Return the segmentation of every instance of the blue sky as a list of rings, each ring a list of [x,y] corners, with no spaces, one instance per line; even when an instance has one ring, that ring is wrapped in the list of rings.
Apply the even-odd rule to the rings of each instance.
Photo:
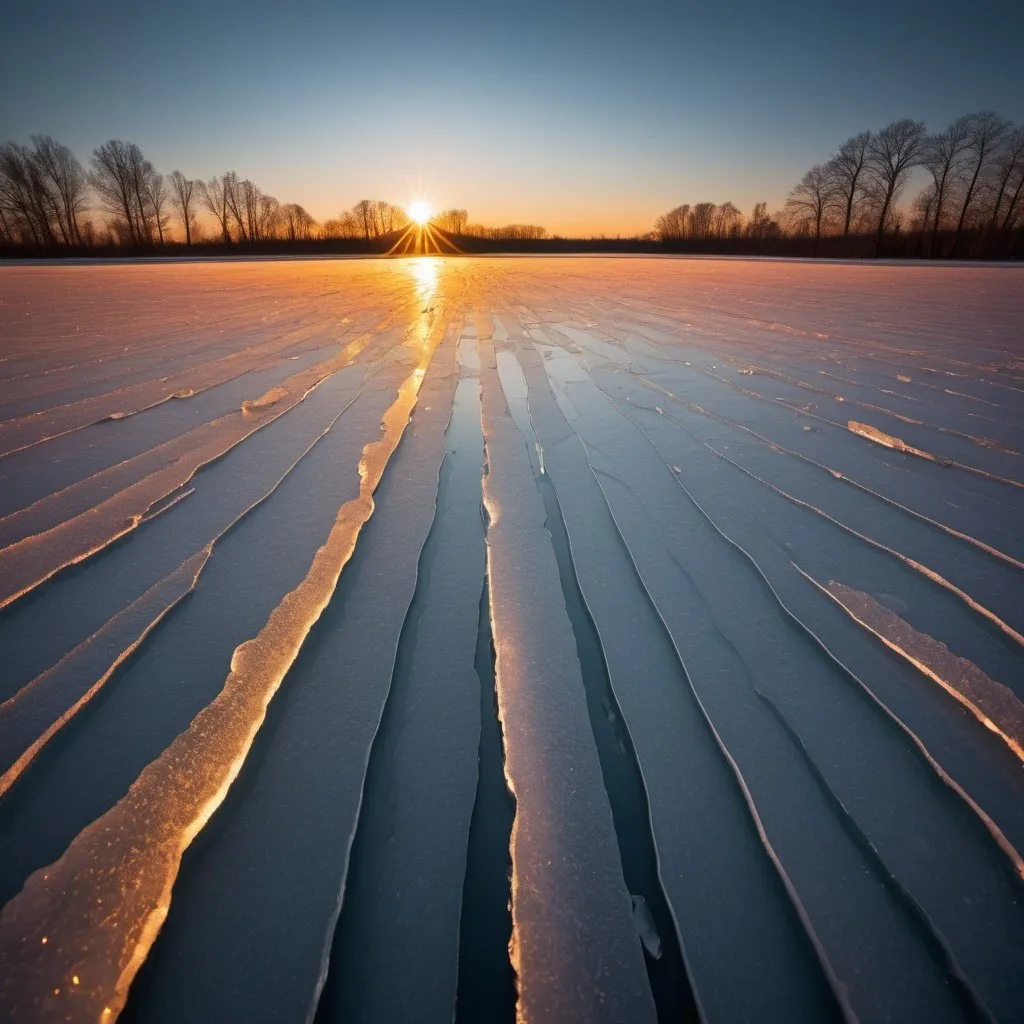
[[[135,140],[160,169],[207,177],[232,167],[284,201],[300,201],[320,220],[366,196],[405,202],[422,194],[438,205],[463,205],[477,222],[531,221],[561,232],[646,230],[658,213],[680,202],[731,200],[746,211],[760,198],[779,206],[792,183],[849,135],[903,116],[924,119],[935,129],[974,109],[990,109],[1024,122],[1024,88],[1019,73],[1024,4],[986,0],[966,5],[908,0],[847,4],[786,0],[776,3],[633,0],[614,4],[557,0],[344,3],[321,0],[140,3],[33,0],[8,11],[0,73],[0,140],[46,132],[68,143],[84,161],[95,146],[111,137]]]

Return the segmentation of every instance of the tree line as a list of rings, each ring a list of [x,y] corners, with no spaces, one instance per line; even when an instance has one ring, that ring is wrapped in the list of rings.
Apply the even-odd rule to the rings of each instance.
[[[822,163],[810,168],[791,190],[782,209],[771,214],[762,201],[746,217],[732,202],[683,204],[658,217],[653,231],[637,239],[617,240],[623,249],[659,246],[673,250],[797,255],[1001,258],[1024,256],[1024,129],[987,110],[959,118],[941,132],[929,134],[923,122],[905,119],[849,138]],[[233,170],[207,180],[189,178],[178,169],[162,175],[136,144],[112,139],[93,150],[87,170],[68,147],[47,136],[32,136],[30,146],[11,141],[0,146],[0,250],[62,253],[100,247],[143,253],[174,245],[261,249],[280,244],[336,241],[384,252],[387,239],[409,226],[408,216],[401,207],[383,200],[364,199],[320,224],[299,203],[282,203]],[[430,223],[446,236],[476,240],[472,250],[482,252],[488,242],[565,248],[540,225],[514,224],[492,227],[470,222],[466,209],[442,210]],[[914,169],[923,167],[931,180],[907,208],[900,203]]]
[[[740,210],[730,201],[719,205],[712,202],[702,202],[694,205],[682,204],[656,219],[655,236],[665,243],[706,243],[716,241],[744,239],[758,241],[780,237],[784,231],[777,220],[768,214],[766,202],[756,204],[749,218],[745,218]]]
[[[176,169],[166,176],[158,171],[137,144],[112,139],[94,150],[87,171],[68,147],[47,136],[32,136],[31,146],[9,141],[0,147],[0,242],[40,250],[106,245],[144,250],[167,244],[172,220],[178,220],[186,246],[200,239],[199,214],[209,212],[221,240],[228,243],[309,238],[317,223],[299,203],[282,203],[232,170],[208,181],[191,179]],[[99,226],[89,214],[95,210],[104,216]]]
[[[199,242],[226,247],[265,247],[267,243],[348,240],[372,244],[404,230],[410,223],[404,208],[383,200],[362,199],[336,217],[319,224],[300,203],[281,203],[251,180],[231,170],[207,180],[190,178],[175,168],[168,176],[158,171],[136,143],[110,139],[94,150],[87,170],[68,147],[47,136],[32,136],[30,145],[8,142],[0,147],[0,247],[41,252],[67,251],[98,247],[144,252],[164,248],[172,241],[190,247]],[[545,238],[547,233],[541,226],[516,224],[494,227],[470,223],[466,209],[446,209],[432,219],[432,226],[446,234],[492,240]]]
[[[1006,258],[1024,254],[1024,129],[987,110],[961,117],[941,132],[929,134],[924,122],[905,119],[893,122],[876,132],[864,131],[846,140],[826,161],[811,168],[790,191],[783,209],[770,216],[762,202],[746,220],[732,203],[682,205],[657,218],[654,236],[668,247],[724,249],[752,243],[757,251],[786,252],[790,254],[974,258]],[[931,180],[906,209],[899,204],[914,169],[923,167]]]

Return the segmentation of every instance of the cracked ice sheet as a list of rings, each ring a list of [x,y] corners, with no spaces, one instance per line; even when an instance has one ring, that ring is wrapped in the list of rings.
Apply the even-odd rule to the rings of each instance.
[[[320,1000],[324,1017],[336,1021],[440,1021],[453,1014],[460,971],[459,949],[469,833],[477,787],[481,718],[481,682],[474,663],[485,566],[484,529],[481,500],[483,453],[475,337],[463,333],[458,350],[462,376],[457,385],[447,428],[434,519],[419,562],[415,593],[402,627],[390,690],[369,763],[342,914],[334,937],[328,983]],[[419,413],[412,423],[407,447],[396,455],[396,477],[381,486],[378,527],[394,518],[395,526],[386,536],[368,529],[365,544],[377,536],[392,560],[396,538],[409,536],[409,500],[405,478],[427,458],[427,418],[442,419],[451,396],[447,392],[430,403],[436,413]],[[367,553],[367,574],[386,609],[395,588]],[[373,595],[357,587],[351,591],[354,605],[373,601]],[[403,964],[402,983],[396,983],[395,963]]]
[[[802,943],[739,792],[696,707],[683,668],[646,595],[628,548],[616,528],[581,443],[555,403],[539,355],[526,347],[519,354],[529,386],[530,413],[544,447],[545,464],[557,490],[581,587],[596,621],[613,686],[643,769],[664,890],[672,906],[700,1005],[710,1020],[768,1019],[764,1007],[772,1005],[780,1020],[819,1020],[827,1010],[814,983],[816,967]],[[724,961],[734,965],[729,976],[719,970]]]
[[[535,1022],[654,1021],[655,1011],[620,863],[612,819],[589,722],[579,667],[542,505],[523,440],[508,413],[489,345],[481,345],[484,432],[488,462],[483,494],[490,519],[487,536],[499,708],[506,748],[506,777],[518,803],[512,838],[513,963],[518,975],[520,1020]]]
[[[724,721],[739,714],[743,692],[727,690],[737,673],[748,674],[752,683],[770,696],[779,694],[800,721],[800,730],[819,766],[844,794],[843,798],[890,866],[935,917],[967,973],[996,1007],[1009,1005],[1016,996],[1007,965],[1020,948],[1020,923],[1008,894],[1005,866],[994,844],[981,840],[971,816],[936,793],[929,771],[907,760],[884,720],[858,701],[827,661],[815,658],[803,640],[778,627],[778,615],[763,588],[743,572],[733,553],[674,494],[670,472],[656,464],[642,435],[617,418],[595,387],[581,382],[568,384],[582,417],[576,425],[586,434],[592,430],[612,448],[613,473],[655,516],[645,535],[676,533],[670,548],[700,584],[702,598],[739,656],[730,673],[708,690],[709,707],[742,767],[755,766],[748,777],[770,836],[802,896],[841,981],[848,984],[854,1006],[883,992],[889,999],[905,984],[905,958],[914,943],[906,920],[897,931],[885,893],[871,885],[850,898],[845,925],[833,900],[821,898],[834,878],[845,877],[849,888],[868,879],[854,863],[864,856],[845,841],[837,819],[810,788],[793,803],[802,773],[796,769],[782,782],[784,743],[757,769],[754,746],[766,744],[773,729],[765,716],[752,716],[753,729],[732,731]],[[948,891],[970,888],[974,900],[988,899],[984,930],[978,931],[976,919],[949,917]],[[676,636],[700,678],[698,660],[711,656],[711,639],[683,626]],[[879,957],[882,938],[890,942],[900,937],[903,953]],[[870,968],[890,975],[884,984],[865,984]],[[663,595],[667,603],[684,601],[684,588],[676,586]],[[863,941],[847,943],[843,928],[865,929]],[[806,837],[813,834],[818,849],[809,860]],[[547,365],[558,395],[565,382]],[[750,515],[749,502],[734,507],[735,516]],[[983,934],[992,936],[983,956],[978,953]],[[900,807],[897,828],[890,809]],[[931,846],[913,845],[926,835]],[[829,870],[814,878],[828,860]],[[763,785],[770,774],[775,785]]]
[[[144,768],[124,798],[75,837],[65,854],[45,871],[34,875],[0,915],[0,958],[6,968],[2,997],[16,1014],[19,1006],[35,1017],[95,1019],[120,1012],[132,980],[165,918],[183,852],[226,796],[251,747],[271,701],[311,629],[328,604],[363,527],[374,511],[373,494],[405,430],[436,343],[431,341],[427,324],[422,336],[410,345],[417,362],[383,417],[381,437],[363,446],[358,497],[342,504],[328,536],[298,586],[286,594],[257,635],[235,649],[225,686],[163,753]],[[73,966],[89,981],[61,998],[61,981]],[[63,941],[47,948],[46,938],[59,920]],[[35,930],[43,941],[27,941],[25,932]],[[255,843],[256,858],[270,845]],[[291,809],[293,802],[285,800],[278,804]]]

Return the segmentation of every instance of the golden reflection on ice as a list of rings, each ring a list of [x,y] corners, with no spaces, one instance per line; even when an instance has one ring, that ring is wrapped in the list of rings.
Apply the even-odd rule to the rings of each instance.
[[[188,268],[110,268],[105,286],[96,275],[89,308],[69,285],[46,292],[57,271],[31,271],[51,309],[51,324],[26,330],[12,307],[0,313],[7,358],[31,359],[41,381],[32,397],[39,409],[0,426],[0,456],[108,419],[117,422],[174,396],[181,400],[273,362],[349,342],[347,347],[207,422],[8,518],[10,540],[0,554],[0,608],[64,568],[89,557],[137,525],[198,470],[302,401],[320,381],[360,358],[374,387],[389,387],[393,402],[361,452],[358,496],[343,506],[302,582],[280,602],[256,636],[236,649],[222,691],[140,776],[120,802],[77,836],[59,860],[33,876],[0,915],[0,1017],[37,1021],[114,1019],[164,920],[183,851],[218,807],[242,765],[274,694],[327,603],[374,507],[374,491],[405,430],[447,319],[444,306],[471,309],[485,355],[487,466],[482,496],[489,520],[487,559],[500,717],[506,744],[505,776],[518,808],[512,831],[512,902],[516,921],[509,952],[520,983],[519,1020],[535,1020],[581,971],[559,971],[613,915],[587,921],[590,911],[615,892],[590,873],[598,849],[616,850],[572,829],[564,805],[600,789],[600,765],[590,758],[595,787],[585,783],[581,757],[562,770],[570,739],[585,747],[591,734],[585,712],[570,719],[564,697],[569,673],[529,662],[549,644],[551,625],[536,614],[542,589],[526,577],[528,553],[544,550],[549,570],[534,575],[559,592],[538,507],[528,518],[519,506],[519,492],[536,497],[526,454],[503,406],[489,338],[508,348],[532,337],[548,360],[573,323],[586,328],[586,339],[620,366],[608,337],[630,354],[648,337],[652,359],[697,371],[674,345],[733,336],[734,311],[695,310],[714,291],[722,308],[749,301],[751,283],[783,297],[778,316],[795,301],[783,269],[768,264],[578,261],[452,261],[420,253],[450,250],[427,223],[405,235],[398,261],[204,266],[221,286],[204,298],[214,312],[184,316],[177,279],[194,288]],[[1022,758],[1024,725],[1019,706],[979,669],[855,591],[810,580],[858,622],[959,700]],[[247,318],[255,281],[281,304],[269,336],[245,337],[223,358],[193,365],[176,337],[193,346],[200,326],[221,337],[239,300]],[[109,392],[51,407],[64,369],[90,373],[141,340],[162,377],[122,386],[111,370]],[[1021,635],[937,573],[863,535],[855,535],[958,597],[1019,645]],[[948,777],[909,728],[907,734],[946,785],[964,797],[1024,878],[1024,864],[992,820]],[[942,458],[852,419],[840,425],[870,442],[935,462]],[[81,316],[93,339],[71,351],[55,327],[66,310]],[[849,268],[821,266],[815,296],[848,295]],[[614,907],[640,980],[644,979],[642,956],[629,923],[627,893]],[[32,684],[30,696],[70,672],[83,653],[78,647]],[[744,329],[826,338],[777,323],[773,317],[762,322],[743,316]],[[491,313],[511,306],[529,314],[513,337]],[[136,296],[141,275],[147,275],[146,309],[119,303],[114,287]],[[81,701],[58,716],[24,757],[30,758],[81,705]],[[1019,568],[1011,557],[931,519],[929,523]],[[615,965],[612,943],[597,943],[602,962],[583,966],[597,974]],[[87,677],[89,698],[118,666]],[[148,610],[162,580],[126,611]],[[545,717],[557,714],[580,730],[553,729]],[[760,336],[749,334],[737,351],[744,362]],[[861,317],[869,320],[877,307],[866,290]],[[0,778],[1,794],[28,759]],[[173,582],[187,587],[192,569],[187,563]],[[640,376],[650,386],[685,404],[687,400]],[[130,326],[111,332],[112,311]],[[569,665],[574,648],[561,623]],[[698,414],[714,417],[710,407],[689,404]],[[566,857],[579,844],[587,859]],[[732,351],[716,341],[715,359]]]
[[[889,708],[869,691],[866,691],[906,734],[945,785],[960,797],[980,820],[1000,849],[1011,862],[1018,877],[1024,880],[1024,859],[992,818],[932,756],[918,736],[906,726],[898,716],[893,715]],[[791,562],[795,570],[816,589],[837,604],[852,618],[871,632],[875,632],[867,623],[854,615],[839,596],[840,592],[850,596],[860,593],[830,580],[828,586],[816,580],[795,563]],[[879,639],[883,639],[880,634],[874,633]],[[873,600],[867,595],[860,596]]]
[[[439,280],[439,260],[427,256],[403,261],[403,268],[414,281],[416,298],[412,326],[405,344],[413,352],[413,358],[419,362],[425,352],[430,346],[435,318],[435,303]]]
[[[412,259],[406,265],[416,283],[419,297],[425,300],[432,298],[436,290],[438,281],[438,260],[434,257],[425,256]]]
[[[641,1024],[657,1019],[614,839],[614,825],[601,780],[600,763],[587,717],[586,699],[569,621],[558,582],[558,568],[527,453],[509,412],[491,341],[480,340],[481,421],[484,440],[483,502],[487,514],[486,551],[498,716],[503,736],[505,784],[516,806],[510,836],[512,930],[508,950],[517,985],[516,1024],[547,1020],[629,1021]],[[491,334],[490,326],[478,317],[478,332]],[[561,787],[552,780],[568,778],[572,783]]]
[[[971,661],[953,653],[940,641],[913,628],[909,623],[869,595],[831,580],[826,590],[851,618],[938,685],[974,715],[983,726],[1000,737],[1019,759],[1024,760],[1024,707],[1013,691],[990,677]]]
[[[420,316],[414,323],[415,359],[382,421],[382,436],[363,447],[358,496],[342,505],[329,534],[300,584],[280,601],[259,633],[234,650],[229,674],[220,693],[162,753],[142,771],[125,796],[113,808],[82,831],[59,860],[31,876],[20,893],[0,911],[0,1002],[15,1015],[35,1021],[91,1021],[115,1017],[124,1006],[131,982],[144,961],[166,917],[183,853],[223,800],[243,764],[272,700],[309,632],[326,607],[374,506],[374,493],[410,419],[427,368],[445,330]]]
[[[169,575],[158,582],[50,668],[36,677],[20,691],[0,704],[0,726],[11,735],[32,735],[19,755],[0,775],[0,798],[5,794],[47,743],[91,700],[169,612],[193,590],[212,551],[212,543],[191,557]],[[76,698],[37,735],[27,733],[19,719],[23,704],[28,704],[31,717],[31,704],[61,702],[58,694],[75,693]],[[79,691],[74,688],[76,679],[81,680],[90,669],[93,645],[103,648],[122,630],[136,634],[99,676]],[[47,936],[42,936],[41,943],[47,943]]]
[[[31,534],[1,549],[4,566],[0,579],[0,608],[4,607],[68,566],[80,562],[138,527],[158,501],[189,482],[197,470],[215,460],[302,401],[316,387],[333,374],[351,365],[374,338],[366,333],[354,339],[330,357],[287,378],[282,384],[253,402],[244,402],[240,410],[207,422],[135,458],[148,469],[145,475],[120,487],[98,503],[39,532]],[[99,473],[114,477],[133,460]]]

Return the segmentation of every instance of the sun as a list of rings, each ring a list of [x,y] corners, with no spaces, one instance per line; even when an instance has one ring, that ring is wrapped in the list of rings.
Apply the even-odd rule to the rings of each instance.
[[[426,201],[421,200],[417,200],[408,205],[407,212],[411,220],[420,225],[426,224],[431,218],[434,212],[431,207]]]

